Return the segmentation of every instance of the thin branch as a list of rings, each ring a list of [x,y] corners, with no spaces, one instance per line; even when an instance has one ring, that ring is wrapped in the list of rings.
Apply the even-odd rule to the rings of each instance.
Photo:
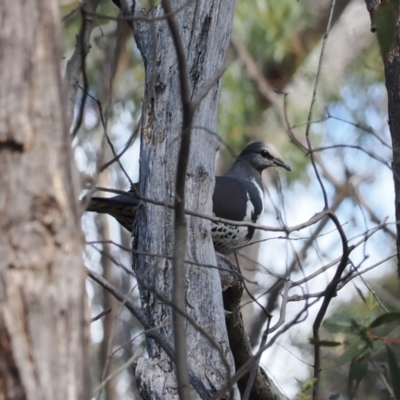
[[[170,12],[158,17],[149,17],[145,16],[146,14],[138,16],[118,16],[118,17],[97,13],[94,12],[90,14],[100,19],[110,20],[125,21],[130,23],[135,22],[142,22],[153,23],[158,21],[162,21],[167,19],[171,16],[176,15],[185,8],[195,1],[193,0],[188,0],[187,2],[178,7],[174,9]],[[154,9],[152,6],[150,12]]]
[[[325,291],[325,296],[322,304],[313,325],[314,353],[314,374],[313,397],[314,400],[318,399],[320,379],[320,372],[321,368],[320,359],[319,331],[320,326],[325,315],[331,300],[334,296],[342,274],[346,267],[348,261],[349,251],[346,236],[335,213],[329,213],[330,218],[337,228],[341,238],[343,255],[332,281],[328,285]]]
[[[269,294],[266,307],[269,312],[272,312],[276,306],[278,298],[284,285],[284,283],[294,271],[301,269],[302,262],[306,259],[307,254],[312,245],[315,244],[315,240],[323,230],[330,219],[326,218],[321,220],[320,220],[310,236],[306,240],[299,251],[295,252],[292,260],[286,271],[285,277],[276,284]],[[334,211],[338,209],[342,203],[351,192],[352,188],[347,179],[338,187],[337,186],[336,195],[332,202],[331,210]],[[259,317],[254,320],[251,331],[250,337],[253,344],[254,344],[258,341],[259,333],[265,323],[265,319],[262,313]]]
[[[342,255],[330,262],[326,265],[315,271],[313,273],[302,279],[292,282],[292,287],[298,286],[307,282],[313,279],[341,261]],[[356,248],[367,241],[371,237],[385,226],[388,216],[381,221],[379,225],[370,230],[363,238],[354,244],[348,247],[349,254]]]
[[[351,276],[347,277],[344,281],[339,284],[337,291],[341,289],[356,277],[364,275],[367,272],[374,269],[379,266],[388,261],[394,258],[398,254],[393,254],[386,257],[380,261],[362,270],[352,274]],[[376,299],[377,301],[386,312],[389,312],[383,306],[377,298]],[[373,292],[368,285],[366,285],[371,293],[373,293]]]
[[[234,275],[239,278],[251,284],[257,284],[257,282],[248,279],[239,272],[232,268],[227,269],[226,265],[228,261],[222,258],[217,256],[217,262],[222,266],[197,262],[191,260],[185,259],[185,263],[196,266],[201,267],[214,269],[218,270],[223,273],[228,273]],[[98,240],[96,241],[86,241],[86,245],[103,244],[107,243],[112,244],[121,249],[132,254],[136,255],[163,258],[170,260],[174,257],[163,254],[160,254],[135,250],[129,247],[129,248],[111,240]],[[229,263],[230,267],[235,267],[233,264]],[[224,290],[223,286],[221,290]]]
[[[356,273],[352,273],[348,276],[341,280],[340,284],[338,285],[335,293],[333,297],[337,295],[338,292],[350,282],[354,280],[354,278],[359,277],[381,265],[390,260],[396,257],[397,254],[393,254],[378,262]],[[310,293],[309,294],[301,295],[296,294],[288,297],[287,302],[294,302],[307,300],[311,298],[320,298],[326,294],[326,290],[322,292]],[[374,292],[364,280],[364,283],[385,312],[389,312],[387,310],[376,296]]]
[[[173,10],[172,4],[170,0],[162,0],[162,4],[165,13],[169,15],[167,19],[176,53],[179,70],[179,74],[182,109],[182,126],[181,139],[177,165],[174,210],[174,236],[175,234],[173,261],[173,294],[172,292],[174,307],[173,311],[174,331],[174,342],[177,359],[176,368],[176,374],[178,386],[178,394],[181,399],[191,399],[187,368],[187,349],[185,317],[176,312],[176,309],[185,310],[185,260],[187,236],[187,226],[185,212],[185,191],[186,173],[189,161],[189,156],[191,141],[191,132],[194,110],[191,104],[190,99],[189,74],[186,59],[186,54],[183,42]]]
[[[101,393],[102,390],[106,384],[124,370],[132,365],[133,362],[138,358],[138,354],[133,354],[127,361],[116,369],[110,374],[102,380],[100,384],[93,390],[92,395],[94,397],[97,393]]]
[[[90,322],[92,323],[100,319],[104,316],[111,312],[111,308],[106,308],[108,309],[105,309],[99,313],[99,314],[94,317],[92,317]]]
[[[226,224],[234,226],[253,227],[262,231],[281,232],[285,232],[289,234],[296,231],[299,231],[314,224],[327,216],[328,211],[324,210],[315,214],[306,222],[290,227],[273,227],[259,224],[244,222],[235,221],[222,218],[215,217],[200,213],[185,209],[185,214],[212,221],[216,223]],[[165,207],[172,209],[175,207],[167,202],[151,199],[143,196],[135,193],[135,194],[120,190],[97,187],[96,190],[112,193],[130,195],[142,201],[151,203],[152,204]]]
[[[385,166],[391,171],[392,171],[392,169],[389,163],[384,160],[383,158],[378,156],[372,152],[369,151],[364,149],[360,146],[355,145],[343,144],[333,144],[335,145],[326,146],[313,149],[308,152],[308,154],[319,152],[331,149],[342,148],[346,148],[355,149],[360,151],[366,154],[372,158]]]
[[[282,305],[280,311],[280,317],[278,321],[274,326],[270,328],[269,333],[272,333],[278,329],[285,322],[286,316],[286,310],[287,302],[289,301],[289,297],[288,295],[289,291],[291,288],[290,282],[286,282],[282,298]]]
[[[81,29],[79,34],[74,52],[67,64],[65,77],[69,85],[69,93],[68,95],[69,105],[67,109],[69,123],[72,124],[77,91],[80,77],[82,73],[83,85],[85,89],[80,104],[78,114],[73,131],[73,136],[75,136],[83,120],[83,115],[86,99],[86,93],[89,85],[85,64],[86,57],[90,48],[90,38],[94,25],[93,18],[87,15],[87,11],[95,11],[100,1],[101,0],[86,0],[80,9],[82,22]]]
[[[332,0],[326,32],[323,39],[322,45],[315,82],[313,92],[309,113],[307,120],[307,125],[305,135],[309,153],[312,149],[311,142],[309,133],[310,133],[311,124],[314,107],[316,101],[316,97],[319,80],[321,72],[324,53],[329,33],[331,26],[332,19],[335,6],[336,0]],[[327,194],[315,162],[313,153],[310,153],[310,159],[317,179],[320,185],[324,200],[325,208],[329,208]]]

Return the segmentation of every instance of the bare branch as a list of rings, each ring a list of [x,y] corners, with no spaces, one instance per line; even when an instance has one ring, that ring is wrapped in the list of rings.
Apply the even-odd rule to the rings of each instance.
[[[360,151],[366,154],[383,165],[387,167],[391,172],[393,170],[392,169],[388,162],[386,162],[386,160],[379,156],[374,153],[364,149],[360,146],[355,145],[343,144],[336,144],[334,145],[326,146],[313,149],[312,150],[308,152],[308,154],[312,153],[319,152],[330,149],[342,148],[346,148],[355,149]]]
[[[332,19],[335,6],[336,0],[332,0],[327,26],[322,45],[319,61],[313,92],[307,123],[305,135],[307,143],[309,153],[312,149],[310,138],[310,130],[313,112],[314,106],[316,99],[317,90],[322,67],[323,56],[329,33],[331,26]],[[320,185],[323,195],[324,200],[325,208],[328,208],[328,200],[326,190],[323,184],[318,170],[315,162],[313,153],[310,153],[310,159],[317,179]],[[315,394],[312,395],[316,398]]]
[[[73,114],[78,86],[81,73],[83,77],[84,88],[85,88],[75,128],[79,126],[83,116],[83,108],[85,103],[88,84],[85,67],[85,60],[90,48],[90,38],[94,25],[94,18],[87,13],[94,13],[96,10],[100,0],[85,0],[80,8],[82,17],[82,23],[80,32],[77,38],[75,50],[67,64],[66,69],[65,77],[69,85],[69,92],[68,97],[69,101],[68,112],[68,120],[70,125],[72,124]]]
[[[337,228],[342,242],[343,255],[333,278],[326,288],[323,302],[317,315],[313,325],[313,339],[315,340],[314,351],[314,377],[315,379],[313,387],[313,399],[317,400],[319,391],[320,377],[320,345],[318,344],[319,340],[319,329],[331,300],[334,296],[342,274],[343,273],[348,261],[349,251],[347,242],[347,238],[343,230],[337,217],[334,213],[329,213],[330,218]]]
[[[165,12],[169,14],[167,20],[174,44],[176,52],[179,69],[179,73],[182,107],[182,129],[176,176],[175,197],[174,207],[175,215],[175,236],[173,262],[173,300],[175,307],[181,310],[185,310],[185,265],[184,261],[186,251],[187,227],[185,213],[185,189],[186,173],[189,161],[189,156],[191,140],[191,132],[194,110],[190,101],[189,81],[188,70],[186,59],[186,54],[179,28],[174,15],[172,5],[170,0],[162,0],[162,5]],[[191,399],[190,388],[188,383],[187,362],[187,348],[185,322],[185,318],[176,312],[174,307],[173,317],[174,325],[174,341],[177,358],[176,371],[178,386],[178,393],[181,399]]]
[[[317,213],[313,216],[307,221],[303,223],[289,227],[274,227],[258,224],[245,222],[241,222],[219,218],[196,212],[189,210],[185,210],[185,214],[209,220],[217,223],[221,223],[228,224],[234,226],[240,226],[253,227],[262,231],[281,232],[291,233],[297,231],[299,231],[305,228],[314,224],[327,216],[327,211],[322,211]],[[166,207],[172,209],[175,207],[170,204],[163,201],[154,200],[135,193],[135,194],[124,191],[114,189],[110,189],[101,187],[97,187],[96,190],[118,194],[125,194],[133,196],[138,198],[143,201],[148,202],[155,205]]]
[[[111,308],[108,308],[102,311],[97,315],[96,316],[91,318],[91,323],[92,323],[100,319],[107,314],[111,312]]]

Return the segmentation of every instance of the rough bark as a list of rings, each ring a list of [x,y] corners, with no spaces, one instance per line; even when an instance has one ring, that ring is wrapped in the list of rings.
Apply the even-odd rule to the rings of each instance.
[[[179,75],[176,52],[167,22],[159,19],[154,25],[154,35],[148,22],[134,21],[133,26],[136,41],[144,59],[146,71],[146,93],[141,140],[140,173],[140,191],[143,196],[164,201],[173,205],[175,187],[176,167],[182,127],[182,111]],[[189,366],[211,392],[227,383],[227,366],[222,362],[220,352],[224,355],[233,374],[234,367],[226,332],[220,280],[217,270],[186,265],[186,287],[185,294],[186,312],[209,334],[220,349],[219,353],[202,332],[187,322],[186,327]],[[191,99],[195,98],[223,64],[228,46],[235,3],[231,0],[213,1],[200,0],[193,3],[174,1],[174,10],[184,4],[188,4],[175,15],[186,53]],[[209,132],[216,132],[217,113],[220,85],[214,84],[200,105],[194,117],[193,126],[206,129],[193,128],[189,165],[186,180],[186,208],[210,214],[214,175],[214,159],[218,144],[215,136]],[[153,257],[137,258],[135,269],[138,276],[144,277],[141,287],[142,304],[154,326],[163,326],[162,331],[168,341],[173,344],[172,309],[154,293],[159,293],[168,299],[172,299],[172,262]],[[174,243],[174,215],[172,210],[146,203],[139,213],[134,231],[135,249],[151,253],[171,255]],[[139,360],[136,370],[140,393],[145,398],[158,398],[171,399],[177,397],[175,375],[172,362],[164,357],[161,348],[150,340],[148,346],[150,358]],[[197,262],[215,265],[216,261],[211,239],[209,221],[187,217],[188,233],[186,258]],[[124,14],[149,17],[137,3],[133,4],[121,1]],[[159,17],[164,13],[159,5],[154,11],[154,16]],[[199,397],[192,391],[193,398]],[[156,50],[156,59],[152,56]]]
[[[377,31],[378,39],[385,68],[386,85],[388,96],[388,119],[391,135],[393,156],[392,167],[394,183],[395,203],[395,213],[397,232],[397,237],[396,244],[398,259],[398,273],[400,276],[400,224],[397,222],[400,221],[400,49],[399,0],[386,4],[382,4],[377,7]]]
[[[83,241],[80,232],[80,211],[77,207],[78,190],[76,170],[73,168],[69,134],[65,122],[65,101],[60,73],[61,50],[60,21],[57,1],[39,0],[34,1],[6,0],[0,3],[0,228],[0,399],[87,399],[88,370],[87,359],[88,332],[86,328],[85,273],[81,256]]]

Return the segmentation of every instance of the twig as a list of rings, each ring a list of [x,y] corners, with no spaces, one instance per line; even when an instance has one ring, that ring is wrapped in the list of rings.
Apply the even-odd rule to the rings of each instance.
[[[100,319],[107,314],[111,312],[111,308],[107,308],[102,311],[97,315],[96,316],[91,318],[91,323],[92,323]]]
[[[286,316],[286,307],[289,300],[289,296],[288,295],[289,291],[291,288],[290,282],[286,282],[282,298],[282,303],[280,311],[280,317],[276,324],[272,327],[269,329],[269,333],[273,333],[275,331],[285,322]]]
[[[93,12],[92,15],[100,19],[113,20],[131,22],[129,23],[136,22],[144,22],[153,23],[158,21],[162,21],[167,19],[171,16],[176,15],[185,8],[189,5],[195,1],[193,0],[188,0],[187,2],[176,8],[170,12],[158,17],[150,17],[144,16],[148,14],[142,13],[145,15],[137,16],[119,16],[117,17]],[[155,8],[150,6],[150,12]]]
[[[81,11],[82,23],[81,31],[78,38],[80,45],[80,51],[79,55],[81,59],[80,64],[84,89],[82,93],[83,93],[79,107],[78,114],[72,133],[72,136],[75,137],[82,123],[87,96],[88,87],[89,87],[88,79],[85,62],[87,53],[90,47],[89,40],[86,27],[87,23],[87,19],[86,12],[83,6],[80,11]],[[75,96],[76,96],[76,91],[74,92]],[[69,101],[72,101],[71,97]]]
[[[325,210],[317,213],[313,216],[307,221],[303,223],[289,227],[273,227],[259,224],[244,222],[235,221],[211,216],[189,210],[185,210],[185,213],[192,216],[205,219],[212,221],[216,223],[226,224],[234,226],[253,227],[262,231],[281,232],[291,233],[297,231],[299,231],[305,228],[314,224],[327,216],[327,211]],[[155,205],[166,207],[172,209],[174,208],[174,206],[164,201],[160,201],[148,198],[138,194],[135,194],[120,190],[97,187],[96,190],[118,194],[123,194],[130,195],[139,199],[145,202],[148,202]]]
[[[356,277],[361,276],[373,269],[374,269],[378,266],[379,266],[397,256],[395,255],[397,254],[392,254],[364,269],[353,274],[347,278],[342,282],[340,284],[337,290],[338,291],[341,289]],[[389,311],[383,306],[369,286],[365,281],[364,283],[380,305],[385,311],[385,313]]]
[[[385,166],[392,172],[392,168],[389,163],[385,161],[382,157],[380,157],[369,151],[364,149],[360,146],[355,145],[343,144],[333,144],[335,145],[326,146],[313,149],[308,152],[308,154],[319,152],[331,149],[342,148],[346,148],[355,149],[360,151],[366,154],[372,158]]]
[[[100,240],[98,241],[86,241],[86,245],[101,244],[108,243],[114,245],[123,250],[135,255],[154,257],[163,258],[171,260],[174,258],[164,254],[160,254],[135,250],[129,247],[124,246],[118,243],[111,240]],[[233,269],[229,269],[222,267],[216,266],[212,264],[209,264],[197,262],[191,260],[185,259],[185,263],[196,266],[201,267],[214,269],[234,275],[243,280],[249,283],[254,284],[258,282],[250,280],[245,277],[239,272],[238,272]],[[220,259],[217,255],[217,261]]]
[[[132,364],[134,360],[138,358],[138,354],[133,354],[127,361],[102,380],[100,384],[93,390],[92,395],[94,397],[97,393],[101,393],[102,390],[107,383],[121,372],[127,368]]]
[[[292,287],[298,286],[307,282],[313,279],[317,276],[321,274],[342,260],[342,256],[340,256],[311,274],[304,278],[294,282],[292,282]],[[381,221],[379,225],[370,230],[363,238],[354,244],[348,247],[349,254],[356,248],[362,244],[385,226],[388,216]]]
[[[330,218],[337,228],[341,238],[343,255],[332,281],[328,285],[325,291],[325,296],[323,302],[317,315],[313,325],[314,353],[314,374],[313,395],[313,399],[317,400],[318,398],[320,379],[320,372],[321,368],[320,359],[319,330],[321,324],[331,300],[335,294],[342,274],[347,265],[349,252],[346,236],[342,228],[338,219],[334,213],[329,213]]]
[[[284,283],[290,276],[293,272],[301,268],[301,264],[306,257],[308,251],[315,242],[316,237],[322,232],[329,220],[328,217],[320,221],[309,237],[304,243],[302,247],[298,252],[294,252],[294,256],[286,272],[284,279],[280,280],[269,294],[266,307],[267,307],[268,312],[272,312],[276,305],[278,297],[284,285]],[[332,203],[331,210],[336,211],[351,191],[351,187],[346,179],[337,189],[335,198]],[[250,336],[252,343],[255,343],[258,339],[260,331],[265,322],[264,315],[260,314],[259,318],[255,319],[252,327]]]
[[[90,38],[93,27],[93,17],[88,18],[87,12],[95,12],[100,0],[85,0],[82,6],[80,7],[82,19],[82,23],[80,32],[78,36],[74,52],[67,64],[66,68],[65,77],[69,85],[68,92],[69,90],[68,98],[69,104],[67,109],[69,122],[70,126],[72,123],[73,113],[79,80],[81,72],[83,75],[84,84],[87,88],[87,78],[85,68],[85,59],[90,47]]]
[[[174,236],[175,234],[173,261],[173,302],[175,307],[173,311],[174,331],[174,342],[177,359],[176,368],[176,374],[178,386],[178,393],[180,398],[190,400],[191,398],[187,369],[187,349],[185,317],[176,312],[176,309],[185,310],[185,260],[187,232],[187,226],[185,214],[185,189],[186,173],[189,161],[189,156],[191,141],[191,130],[194,110],[190,101],[189,77],[185,50],[170,0],[162,0],[162,4],[165,13],[169,15],[167,19],[175,49],[179,68],[179,74],[182,108],[182,124],[181,139],[177,165],[174,210]]]
[[[336,0],[332,0],[326,32],[323,39],[321,51],[318,66],[313,92],[309,113],[307,120],[307,125],[305,135],[309,153],[312,149],[311,142],[309,133],[310,133],[311,124],[314,107],[316,101],[316,97],[319,80],[322,68],[323,57],[331,25],[333,15],[334,7],[335,9]],[[327,194],[315,162],[313,153],[311,151],[310,155],[310,159],[317,179],[321,188],[324,200],[325,208],[329,208]]]

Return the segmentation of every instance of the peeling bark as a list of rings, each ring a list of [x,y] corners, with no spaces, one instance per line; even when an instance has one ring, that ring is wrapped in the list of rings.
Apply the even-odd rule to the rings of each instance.
[[[146,93],[141,140],[140,173],[140,193],[146,197],[173,203],[178,153],[182,128],[182,111],[179,75],[176,52],[166,20],[158,20],[154,25],[154,32],[148,22],[134,21],[132,25],[136,41],[144,59],[146,71]],[[234,365],[226,332],[220,280],[217,270],[186,265],[186,286],[185,295],[186,311],[213,339],[227,360],[223,363],[220,354],[203,334],[187,322],[186,329],[189,367],[194,371],[211,393],[227,382],[227,376],[234,373]],[[186,53],[187,69],[189,73],[191,99],[195,98],[223,64],[229,43],[234,6],[234,2],[229,0],[215,1],[200,0],[193,3],[175,0],[173,8],[188,5],[175,14]],[[193,126],[205,128],[193,128],[191,150],[186,182],[186,208],[211,214],[215,155],[218,145],[215,135],[208,132],[216,132],[217,120],[217,104],[219,97],[220,83],[213,85],[195,113]],[[141,298],[144,309],[154,326],[163,326],[162,331],[168,341],[173,344],[172,309],[157,297],[157,292],[171,300],[173,283],[172,262],[150,257],[139,257],[135,266],[136,274],[144,278],[141,290]],[[135,250],[171,256],[174,243],[174,215],[172,210],[150,204],[145,204],[138,214],[134,228]],[[178,398],[173,363],[164,357],[162,349],[152,341],[148,341],[149,359],[140,359],[136,368],[139,390],[143,398]],[[210,222],[187,216],[188,237],[185,258],[206,264],[216,264],[210,233]],[[138,3],[121,2],[124,15],[159,17],[163,15],[161,6],[156,7],[153,15],[144,11]],[[199,395],[192,390],[193,399]],[[153,374],[159,371],[156,380]],[[231,368],[227,371],[226,362]]]

